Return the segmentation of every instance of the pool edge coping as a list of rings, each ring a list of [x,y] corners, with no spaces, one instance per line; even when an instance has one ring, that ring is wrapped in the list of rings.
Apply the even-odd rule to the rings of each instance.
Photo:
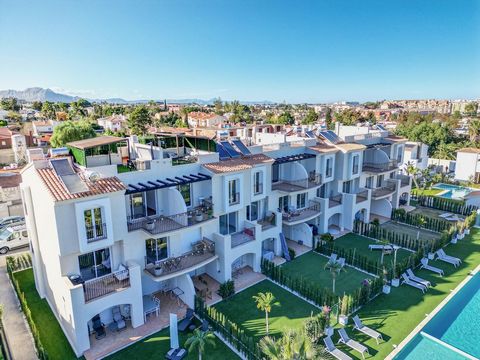
[[[393,360],[395,356],[399,354],[405,347],[423,328],[451,299],[472,279],[477,273],[480,273],[480,264],[475,269],[471,270],[467,275],[457,287],[455,287],[447,297],[438,305],[412,330],[407,337],[403,339],[400,343],[384,360]]]

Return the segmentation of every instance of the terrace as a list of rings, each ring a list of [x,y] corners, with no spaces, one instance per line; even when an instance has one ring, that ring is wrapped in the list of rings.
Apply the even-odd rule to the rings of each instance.
[[[391,195],[396,191],[396,187],[395,184],[391,183],[386,185],[372,190],[372,199],[374,200],[378,200],[387,197]]]
[[[316,217],[320,214],[321,210],[320,203],[315,201],[311,200],[309,202],[309,206],[302,209],[296,210],[291,210],[282,213],[282,219],[284,224],[289,225],[294,225],[306,221],[310,220]]]
[[[317,187],[321,185],[322,181],[321,175],[314,172],[310,173],[308,178],[301,179],[297,180],[288,180],[280,179],[276,182],[272,184],[272,190],[277,190],[283,192],[294,192],[312,188]]]
[[[391,160],[387,162],[364,162],[362,168],[363,172],[370,173],[379,173],[391,171],[397,169],[398,169],[398,162],[395,160]]]
[[[425,242],[429,242],[432,240],[436,240],[440,238],[442,234],[435,232],[408,225],[393,221],[388,221],[380,225],[380,228],[395,232],[401,234],[405,234],[415,239],[417,238],[417,234],[419,231],[419,241]]]

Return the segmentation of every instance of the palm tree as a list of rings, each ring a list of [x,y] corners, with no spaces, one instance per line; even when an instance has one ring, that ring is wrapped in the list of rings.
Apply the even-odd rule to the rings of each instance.
[[[266,333],[268,336],[269,330],[269,328],[268,315],[272,308],[272,306],[280,306],[280,302],[274,300],[276,300],[274,296],[271,292],[263,293],[259,292],[257,295],[252,297],[255,301],[257,305],[257,308],[261,310],[261,311],[265,311],[266,321]]]
[[[339,274],[342,271],[346,271],[342,265],[339,262],[335,261],[329,260],[325,265],[324,269],[329,269],[332,276],[333,286],[333,293],[335,293],[335,288],[336,278]]]
[[[202,331],[199,329],[195,329],[193,333],[187,340],[185,343],[185,346],[188,347],[188,351],[192,353],[195,351],[198,351],[198,359],[201,360],[206,346],[209,345],[215,346],[215,338],[214,334],[210,331]]]
[[[471,142],[476,142],[477,139],[480,135],[480,119],[474,119],[469,122],[468,127],[469,137]]]
[[[265,336],[267,337],[262,338],[259,343],[260,349],[265,356],[270,360],[283,360],[283,352],[282,345],[280,340],[275,340],[269,336]]]
[[[268,336],[264,337],[259,343],[262,353],[270,360],[308,360],[315,359],[319,360],[326,359],[330,359],[322,347],[315,347],[311,340],[304,332],[290,329],[283,333],[281,339],[275,340]]]
[[[417,182],[416,175],[418,174],[418,170],[413,163],[409,161],[406,165],[405,168],[405,173],[406,171],[407,175],[412,176],[412,178],[416,188],[419,189],[418,183]]]

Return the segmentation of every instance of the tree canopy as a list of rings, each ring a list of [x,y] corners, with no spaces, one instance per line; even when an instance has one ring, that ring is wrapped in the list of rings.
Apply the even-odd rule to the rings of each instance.
[[[18,103],[16,98],[3,98],[2,100],[1,98],[0,105],[2,109],[9,111],[16,111],[20,110],[20,106]]]
[[[302,122],[304,124],[313,124],[317,122],[319,118],[319,116],[315,111],[313,108],[309,108],[307,114]]]
[[[89,122],[85,121],[66,121],[54,128],[53,134],[51,138],[51,145],[54,147],[60,147],[64,146],[68,143],[74,141],[86,139],[95,137],[96,134],[92,126]]]
[[[129,115],[127,119],[127,123],[130,130],[131,134],[140,135],[145,135],[147,131],[148,126],[152,124],[152,119],[150,115],[149,111],[147,107],[143,105],[140,105],[135,107]]]

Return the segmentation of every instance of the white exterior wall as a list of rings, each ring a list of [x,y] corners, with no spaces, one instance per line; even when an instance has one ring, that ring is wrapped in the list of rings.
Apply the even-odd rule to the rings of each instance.
[[[455,180],[469,181],[473,175],[474,176],[476,172],[480,172],[480,154],[476,153],[457,152],[456,164],[455,171]]]

